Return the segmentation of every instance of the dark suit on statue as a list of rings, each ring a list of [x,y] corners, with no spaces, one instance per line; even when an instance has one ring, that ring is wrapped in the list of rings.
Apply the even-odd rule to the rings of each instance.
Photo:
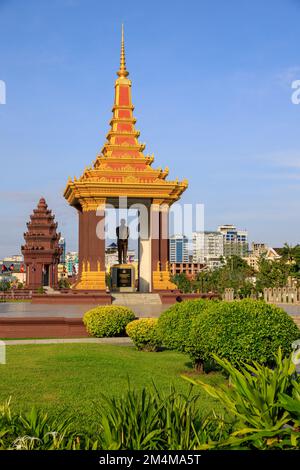
[[[118,241],[117,246],[118,244],[118,260],[119,264],[126,264],[127,262],[128,241],[129,235],[129,229],[121,220],[121,225],[116,229],[116,233]]]

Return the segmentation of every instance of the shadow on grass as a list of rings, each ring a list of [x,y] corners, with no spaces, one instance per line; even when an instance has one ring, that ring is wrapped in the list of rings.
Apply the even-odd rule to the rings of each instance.
[[[213,360],[209,360],[204,362],[204,373],[200,373],[196,370],[193,362],[191,361],[185,362],[184,366],[188,369],[183,372],[183,375],[192,376],[211,376],[217,374],[221,374],[225,376],[223,369],[214,361]]]

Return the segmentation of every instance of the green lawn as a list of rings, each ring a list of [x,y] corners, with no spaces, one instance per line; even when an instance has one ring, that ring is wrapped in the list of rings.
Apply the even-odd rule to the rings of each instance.
[[[187,356],[179,353],[167,351],[156,353],[139,352],[131,346],[123,346],[92,344],[62,344],[58,345],[41,345],[7,346],[7,365],[0,365],[0,404],[11,395],[13,408],[25,410],[35,405],[55,414],[64,410],[68,413],[74,413],[79,427],[90,426],[95,419],[95,411],[100,393],[118,396],[127,388],[129,379],[132,388],[151,387],[152,379],[159,390],[169,391],[170,384],[174,384],[178,391],[188,391],[189,384],[181,378],[181,374],[194,375],[192,367]],[[221,406],[198,387],[194,389],[201,395],[201,406],[205,415],[213,408],[219,411]],[[220,373],[206,375],[203,379],[210,383],[220,383],[225,380]]]

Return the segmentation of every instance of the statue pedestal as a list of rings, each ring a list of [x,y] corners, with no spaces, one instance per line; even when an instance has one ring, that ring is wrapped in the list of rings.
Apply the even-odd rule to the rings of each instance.
[[[119,264],[111,267],[112,291],[117,292],[135,292],[135,271],[134,267],[130,264]]]

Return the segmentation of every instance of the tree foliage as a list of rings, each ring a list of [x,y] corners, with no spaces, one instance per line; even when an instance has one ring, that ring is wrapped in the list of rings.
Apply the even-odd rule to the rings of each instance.
[[[231,256],[220,268],[213,270],[200,272],[194,280],[189,280],[184,273],[174,276],[172,280],[181,292],[186,293],[194,292],[223,294],[226,288],[232,288],[242,297],[248,297],[253,289],[253,283],[251,279],[254,273],[252,268],[240,257],[236,256]]]
[[[246,298],[252,295],[259,296],[263,294],[264,288],[277,288],[287,286],[290,278],[295,279],[300,286],[300,245],[291,246],[286,243],[283,248],[277,250],[281,257],[280,259],[272,260],[266,258],[266,254],[262,254],[258,262],[258,267],[257,271],[250,267],[245,260],[238,256],[234,256],[227,258],[219,268],[212,270],[204,270],[198,274],[195,279],[189,279],[184,272],[175,276],[172,280],[181,292],[186,293],[194,292],[223,294],[225,289],[232,288],[237,298]]]
[[[6,280],[2,280],[1,282],[0,280],[0,291],[4,291],[3,292],[10,290],[8,289],[11,289],[11,284],[10,282]]]
[[[291,266],[282,259],[274,261],[267,260],[264,256],[261,256],[258,265],[258,271],[256,275],[256,292],[263,292],[263,288],[275,288],[284,287],[287,285],[289,276],[291,275]]]

